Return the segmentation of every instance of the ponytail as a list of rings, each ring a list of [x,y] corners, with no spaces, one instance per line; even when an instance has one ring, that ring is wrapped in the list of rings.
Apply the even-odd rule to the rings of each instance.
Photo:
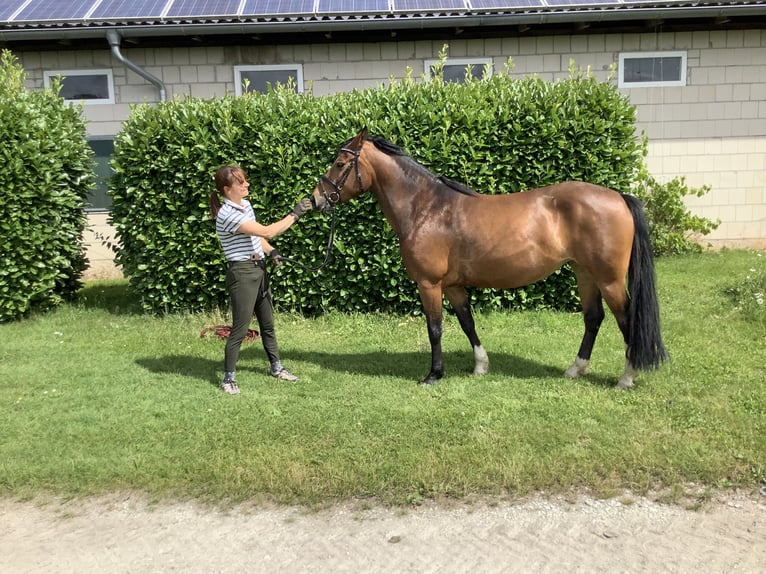
[[[210,191],[209,200],[209,207],[211,219],[216,219],[219,211],[222,205],[219,195],[218,189],[214,189]]]

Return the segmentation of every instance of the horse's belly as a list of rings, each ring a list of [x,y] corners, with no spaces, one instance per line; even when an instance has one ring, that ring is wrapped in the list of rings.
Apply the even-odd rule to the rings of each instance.
[[[506,258],[492,258],[473,262],[465,268],[462,274],[466,285],[489,288],[515,288],[531,284],[545,278],[558,269],[564,262],[561,258],[539,257],[531,257],[527,254],[521,257],[517,256],[510,256]]]

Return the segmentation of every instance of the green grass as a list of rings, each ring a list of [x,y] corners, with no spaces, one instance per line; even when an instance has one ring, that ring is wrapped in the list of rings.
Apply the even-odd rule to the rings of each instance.
[[[560,376],[574,358],[582,332],[580,315],[544,312],[478,314],[477,329],[490,358],[490,374],[474,377],[472,352],[454,317],[446,317],[443,343],[447,376],[433,388],[416,385],[431,364],[424,318],[330,314],[314,320],[278,312],[277,327],[283,362],[302,378],[297,385],[271,380],[260,342],[244,345],[237,374],[243,394],[234,398],[218,391],[224,341],[199,336],[204,327],[228,323],[228,318],[217,314],[160,317],[142,316],[130,302],[125,282],[96,282],[84,288],[82,302],[20,322],[0,325],[0,495],[27,498],[44,495],[81,496],[127,490],[140,491],[157,498],[191,498],[218,503],[253,501],[316,504],[339,499],[368,498],[393,504],[415,503],[429,497],[567,492],[583,488],[608,497],[625,489],[638,493],[660,490],[682,493],[690,487],[759,489],[766,481],[766,321],[746,311],[731,294],[766,265],[766,258],[754,252],[730,251],[657,260],[664,336],[673,361],[656,372],[642,375],[632,391],[611,389],[623,369],[623,345],[613,318],[607,317],[594,351],[591,376],[571,382]]]

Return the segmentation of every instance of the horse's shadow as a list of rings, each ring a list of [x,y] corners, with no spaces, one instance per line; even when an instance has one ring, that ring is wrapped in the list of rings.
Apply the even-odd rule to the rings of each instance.
[[[328,372],[365,376],[386,376],[404,380],[419,381],[426,375],[429,367],[429,354],[421,352],[397,352],[376,351],[365,353],[353,353],[310,351],[290,351],[282,357],[284,363],[288,365],[293,361],[313,364]],[[174,374],[204,380],[212,384],[218,384],[222,360],[215,360],[185,355],[166,355],[168,356],[139,358],[136,363],[152,372],[162,374]],[[487,376],[529,379],[562,378],[564,368],[505,353],[490,354],[490,370]],[[447,381],[452,377],[467,376],[473,372],[473,353],[454,351],[443,353],[446,373],[443,381]],[[267,364],[262,350],[253,348],[243,348],[237,368],[239,372],[267,373]],[[613,382],[606,377],[590,374],[584,379],[595,385],[610,386]]]

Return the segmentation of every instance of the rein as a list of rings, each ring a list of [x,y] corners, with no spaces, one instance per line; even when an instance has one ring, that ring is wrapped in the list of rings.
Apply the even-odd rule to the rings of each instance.
[[[309,266],[295,259],[289,257],[279,256],[282,261],[295,264],[308,271],[319,271],[328,264],[331,254],[334,240],[336,217],[336,211],[333,205],[332,213],[332,217],[330,225],[330,231],[327,245],[325,250],[325,254],[323,262],[317,266]]]

